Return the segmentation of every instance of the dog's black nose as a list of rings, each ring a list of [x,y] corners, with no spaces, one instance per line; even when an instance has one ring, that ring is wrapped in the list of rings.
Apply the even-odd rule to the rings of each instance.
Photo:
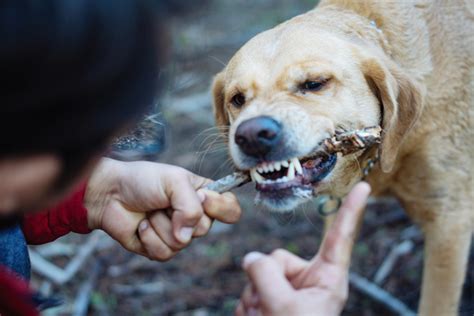
[[[245,154],[256,157],[262,157],[273,149],[279,142],[281,138],[281,126],[277,121],[270,117],[266,116],[261,116],[244,121],[239,125],[235,134],[235,142]]]

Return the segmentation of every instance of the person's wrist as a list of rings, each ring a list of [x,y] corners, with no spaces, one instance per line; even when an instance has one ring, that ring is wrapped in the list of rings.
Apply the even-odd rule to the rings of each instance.
[[[103,216],[106,209],[115,194],[119,191],[120,183],[123,172],[123,163],[109,158],[103,158],[96,168],[93,172],[88,182],[86,192],[84,198],[84,205],[88,212],[88,225],[89,229],[101,229]]]

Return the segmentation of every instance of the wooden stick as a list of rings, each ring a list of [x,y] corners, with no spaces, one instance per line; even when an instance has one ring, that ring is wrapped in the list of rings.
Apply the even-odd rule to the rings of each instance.
[[[326,139],[321,143],[321,147],[315,152],[310,155],[315,156],[319,154],[332,154],[340,152],[344,156],[369,147],[381,141],[381,129],[378,125],[374,127],[368,127],[363,129],[336,134],[334,137]],[[240,171],[224,177],[206,186],[206,189],[222,193],[233,189],[251,181],[248,171]]]
[[[209,184],[205,187],[206,189],[220,193],[223,193],[231,190],[251,181],[250,176],[248,172],[235,172],[232,174],[224,177],[214,182]]]
[[[350,272],[349,277],[350,284],[354,287],[359,291],[367,295],[376,301],[382,304],[388,308],[392,311],[399,315],[408,316],[416,316],[416,313],[413,311],[402,302],[380,287],[354,272]]]
[[[343,156],[346,155],[357,152],[357,151],[368,148],[373,145],[381,142],[381,127],[377,126],[373,127],[369,127],[359,130],[351,131],[338,134],[331,138],[324,140],[322,146],[322,151],[324,151],[331,154],[340,152]]]

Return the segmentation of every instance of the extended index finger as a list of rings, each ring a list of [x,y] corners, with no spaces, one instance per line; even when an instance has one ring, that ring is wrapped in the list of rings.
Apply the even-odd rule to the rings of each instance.
[[[354,241],[358,224],[362,216],[371,188],[366,182],[360,182],[354,187],[348,195],[340,208],[336,219],[324,239],[318,255],[323,260],[329,263],[338,265],[344,268],[348,268]]]

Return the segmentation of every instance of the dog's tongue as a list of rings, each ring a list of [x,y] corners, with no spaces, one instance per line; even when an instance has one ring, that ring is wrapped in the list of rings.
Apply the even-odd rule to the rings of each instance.
[[[302,167],[304,167],[306,169],[312,169],[316,167],[321,163],[322,159],[323,158],[319,157],[318,158],[306,161],[307,162],[302,163]]]

